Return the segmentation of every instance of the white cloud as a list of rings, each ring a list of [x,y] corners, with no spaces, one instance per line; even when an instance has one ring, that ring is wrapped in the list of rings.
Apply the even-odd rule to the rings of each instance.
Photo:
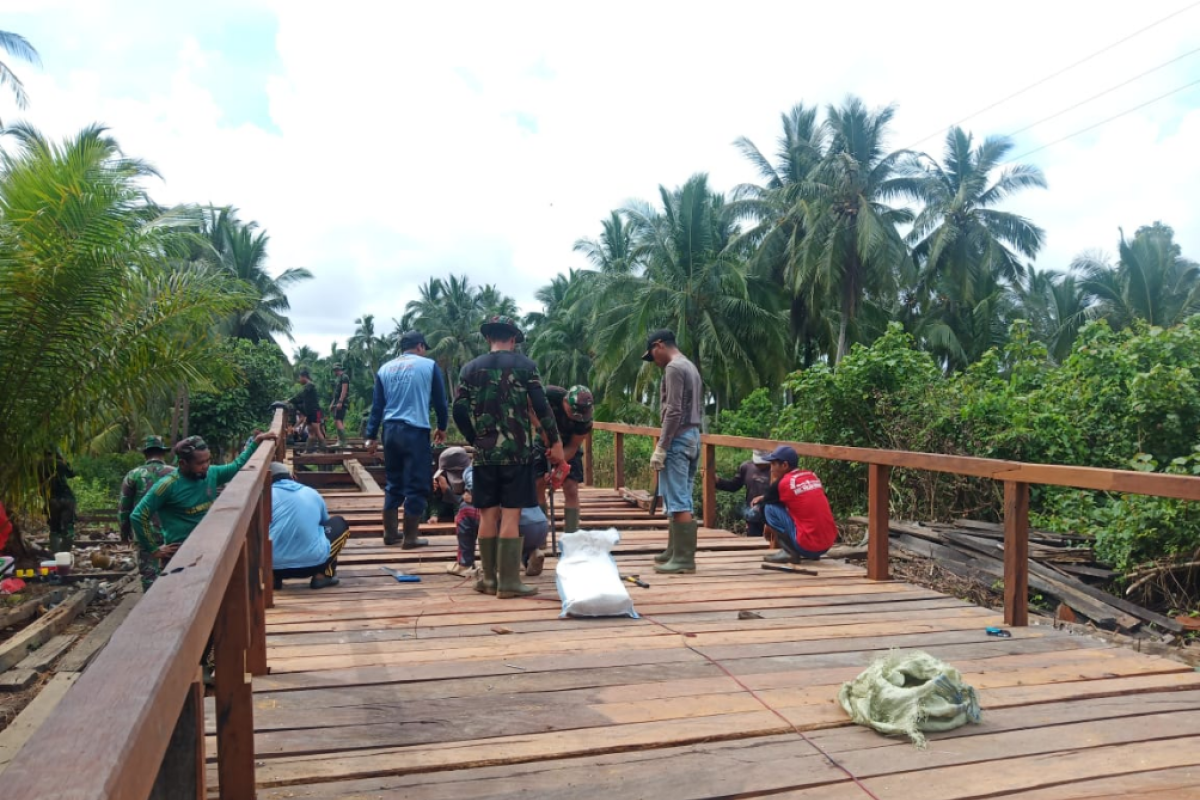
[[[262,80],[277,134],[230,120],[202,78],[215,55],[185,28],[173,63],[147,63],[144,68],[171,75],[170,90],[157,96],[136,96],[107,77],[103,54],[113,41],[127,42],[131,4],[108,0],[101,15],[95,3],[73,2],[70,13],[86,15],[96,57],[84,70],[29,75],[33,123],[61,135],[99,118],[110,125],[127,150],[158,165],[167,181],[155,194],[163,200],[234,203],[269,232],[274,266],[308,266],[318,277],[292,293],[298,341],[325,351],[331,338],[346,338],[356,316],[372,312],[385,330],[421,281],[451,271],[496,284],[525,304],[555,273],[583,263],[570,249],[576,238],[596,235],[601,217],[633,196],[654,201],[659,183],[674,186],[696,171],[707,171],[723,190],[756,177],[730,144],[740,134],[773,151],[780,113],[798,101],[824,105],[854,93],[871,105],[899,104],[891,145],[940,151],[939,137],[922,138],[1183,6],[1140,8],[1114,2],[1087,5],[1010,2],[1001,12],[947,1],[872,7],[869,19],[852,18],[844,8],[752,3],[636,4],[497,4],[267,3],[278,19],[277,47],[279,72]],[[1186,252],[1200,256],[1200,224],[1189,203],[1200,174],[1190,143],[1200,140],[1199,91],[1193,90],[1032,156],[1050,181],[1050,191],[1019,196],[1009,207],[1048,229],[1048,246],[1038,266],[1063,267],[1083,248],[1115,248],[1117,225],[1131,231],[1158,218],[1176,227]],[[1185,51],[1200,9],[1147,32],[1081,67],[963,123],[980,137],[1015,130]],[[1197,73],[1195,56],[1017,137],[1017,153],[1030,150],[1184,83]],[[216,9],[237,26],[236,5]]]

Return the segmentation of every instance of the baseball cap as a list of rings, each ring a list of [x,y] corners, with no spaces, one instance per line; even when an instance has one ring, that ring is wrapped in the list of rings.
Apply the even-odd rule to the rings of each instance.
[[[566,402],[573,412],[569,415],[576,421],[586,421],[592,419],[594,402],[592,394],[589,388],[580,384],[572,387],[566,392]]]
[[[765,464],[769,463],[769,456],[771,455],[771,451],[755,449],[757,450],[753,450],[752,459],[753,463],[758,464]]]
[[[336,371],[341,370],[343,370],[343,365],[340,363],[337,363],[333,364],[332,369]]]
[[[674,332],[668,329],[660,329],[652,332],[648,335],[647,340],[646,352],[642,356],[643,361],[653,361],[652,350],[655,344],[661,342],[661,343],[674,346],[676,344],[676,340]]]
[[[278,477],[286,477],[290,478],[292,475],[290,468],[285,464],[281,462],[271,462],[269,469],[270,474],[273,478]]]
[[[486,337],[506,338],[515,336],[516,343],[525,342],[525,336],[517,324],[511,317],[504,315],[494,315],[487,318],[481,326],[480,333]]]
[[[143,452],[155,450],[165,451],[167,448],[161,436],[151,435],[146,436],[144,441]]]
[[[423,333],[417,330],[410,330],[403,333],[400,338],[399,345],[401,351],[406,351],[414,348],[419,345],[428,346]]]
[[[310,377],[310,372],[308,368],[304,368],[298,371],[298,377]]]
[[[786,463],[793,468],[797,467],[799,457],[797,451],[791,447],[782,444],[765,457],[768,462],[782,462]]]

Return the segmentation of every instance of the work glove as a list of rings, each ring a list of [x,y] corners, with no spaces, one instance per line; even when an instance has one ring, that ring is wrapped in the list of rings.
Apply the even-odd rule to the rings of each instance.
[[[570,464],[565,461],[551,467],[549,473],[549,482],[551,487],[556,490],[561,488],[565,482],[570,470]]]
[[[654,451],[650,460],[651,467],[656,471],[660,471],[664,469],[667,456],[666,450],[659,446]]]

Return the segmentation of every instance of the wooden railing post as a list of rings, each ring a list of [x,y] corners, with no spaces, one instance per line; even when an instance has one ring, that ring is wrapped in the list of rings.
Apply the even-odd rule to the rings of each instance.
[[[247,532],[245,555],[247,563],[248,635],[247,671],[254,675],[267,675],[265,612],[265,584],[271,579],[263,573],[264,541],[269,535],[263,523],[264,508],[261,496],[266,493],[260,490],[260,495],[255,503],[256,507]]]
[[[882,464],[869,464],[868,503],[869,501],[867,577],[872,580],[890,580],[889,554],[890,550],[889,517],[890,483],[890,467]]]
[[[204,686],[198,680],[190,687],[162,761],[148,800],[204,800],[206,796],[206,762],[204,720]]]
[[[247,547],[243,544],[224,596],[214,631],[215,665],[215,704],[217,725],[218,773],[222,800],[255,800],[255,765],[252,690],[247,665],[249,630]]]
[[[703,524],[705,528],[714,528],[717,523],[716,480],[716,466],[715,445],[705,443],[703,447],[702,462],[703,475],[702,502]]]
[[[1021,627],[1028,625],[1028,584],[1029,506],[1030,500],[1029,483],[1005,481],[1004,533],[1004,611],[1005,623],[1010,626]]]
[[[624,468],[624,434],[618,432],[613,434],[614,456],[614,489],[618,490],[625,487]]]
[[[273,546],[270,536],[270,526],[272,518],[272,506],[271,483],[268,477],[268,482],[263,491],[261,500],[260,513],[263,525],[261,567],[261,571],[263,582],[263,599],[265,609],[274,608],[273,590]],[[265,614],[263,636],[265,644]]]
[[[587,486],[594,486],[594,465],[593,442],[593,435],[589,432],[586,439],[584,454],[584,484]]]

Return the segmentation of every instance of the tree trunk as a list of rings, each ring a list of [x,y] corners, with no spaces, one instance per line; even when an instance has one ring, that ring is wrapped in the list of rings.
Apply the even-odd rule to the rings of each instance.
[[[182,438],[187,438],[189,434],[190,402],[190,392],[187,386],[184,384],[182,391],[181,426],[181,434]]]

